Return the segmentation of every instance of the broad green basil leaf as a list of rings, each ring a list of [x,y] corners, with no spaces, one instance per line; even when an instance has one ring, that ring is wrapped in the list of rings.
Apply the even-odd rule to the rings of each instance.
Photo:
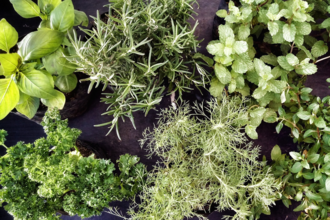
[[[57,50],[63,41],[64,37],[64,34],[58,31],[49,29],[50,30],[44,29],[28,34],[20,43],[19,53],[25,62],[26,61],[31,60],[38,59],[51,53]]]
[[[45,12],[49,11],[46,9],[50,7],[50,4],[53,8],[53,9],[57,7],[61,2],[61,0],[38,0],[38,4],[40,9]]]
[[[4,75],[4,71],[1,65],[0,66],[0,76],[3,75]]]
[[[20,57],[17,53],[14,53],[10,54],[0,54],[0,63],[2,67],[4,72],[3,74],[6,76],[8,76],[12,74],[13,73],[15,73],[18,68],[20,63],[21,63]]]
[[[0,22],[0,50],[2,50],[8,53],[9,53],[9,50],[14,46],[15,46],[18,40],[18,32],[5,20],[7,19],[1,19]]]
[[[30,72],[35,69],[35,67],[37,64],[37,62],[32,62],[34,63],[27,63],[20,66],[19,71],[23,73],[27,73]]]
[[[29,18],[38,17],[40,14],[40,9],[37,4],[30,0],[10,0],[10,1],[13,5],[15,10],[18,14],[24,18]]]
[[[0,120],[1,120],[7,116],[12,109],[14,109],[19,100],[19,91],[17,86],[14,81],[14,76],[13,74],[10,78],[2,79],[0,79]]]
[[[76,26],[81,25],[87,27],[89,23],[89,20],[86,14],[84,13],[86,12],[75,10],[74,11],[75,18],[74,21],[74,26]]]
[[[42,103],[50,108],[57,108],[61,110],[64,106],[66,101],[64,94],[56,90],[53,90],[53,97],[49,99],[41,99],[41,101]]]
[[[65,56],[64,51],[62,47],[61,47],[53,53],[43,57],[43,63],[46,69],[50,74],[54,74],[61,75],[63,76],[72,74],[75,71],[76,67],[68,62],[64,56]]]
[[[76,88],[78,80],[75,74],[70,74],[72,75],[62,76],[57,77],[56,82],[55,80],[55,85],[59,90],[63,92],[68,93],[72,91]]]
[[[18,85],[21,91],[26,94],[34,97],[50,99],[54,97],[54,88],[53,88],[48,76],[42,72],[37,70],[33,70],[33,71],[23,74],[25,73],[20,73],[20,80],[18,81]]]
[[[20,95],[20,100],[18,104],[16,106],[17,111],[31,119],[36,113],[39,107],[40,103],[40,99],[35,97],[29,96],[21,92]]]
[[[61,32],[65,32],[73,27],[75,18],[74,8],[71,0],[65,0],[62,2],[51,12],[50,17],[50,24],[52,29],[57,30]]]
[[[279,146],[277,145],[275,145],[272,150],[271,153],[271,159],[274,161],[276,161],[280,159],[281,157],[281,150]]]

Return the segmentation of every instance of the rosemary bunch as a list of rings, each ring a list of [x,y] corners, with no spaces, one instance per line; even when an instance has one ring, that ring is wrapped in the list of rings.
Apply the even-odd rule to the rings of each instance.
[[[130,118],[134,127],[133,111],[144,111],[146,115],[154,107],[161,102],[165,89],[165,85],[168,85],[169,94],[178,91],[181,99],[182,93],[191,90],[190,85],[204,86],[206,73],[198,62],[192,59],[198,43],[194,34],[197,24],[192,29],[186,20],[194,13],[192,5],[197,2],[193,0],[156,0],[147,2],[142,0],[110,0],[109,13],[102,19],[98,13],[95,19],[95,28],[91,30],[84,30],[90,38],[84,43],[74,35],[70,38],[76,54],[67,59],[78,66],[80,71],[90,76],[89,92],[94,85],[104,84],[104,90],[107,86],[111,89],[111,93],[106,93],[102,101],[109,105],[106,115],[113,115],[113,120],[98,126],[110,125],[110,132],[116,125],[118,137],[118,119],[126,117]],[[188,67],[191,63],[194,67],[192,72]],[[200,74],[195,74],[196,68]]]

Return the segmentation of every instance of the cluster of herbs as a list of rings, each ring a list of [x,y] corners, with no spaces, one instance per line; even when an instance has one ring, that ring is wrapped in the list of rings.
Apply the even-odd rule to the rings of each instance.
[[[228,86],[228,93],[240,93],[244,96],[252,96],[258,111],[258,116],[267,118],[266,122],[275,122],[277,110],[287,98],[288,94],[299,81],[305,79],[307,75],[315,74],[317,70],[316,63],[323,60],[322,56],[326,54],[328,50],[327,43],[329,39],[329,19],[324,20],[320,25],[315,20],[327,18],[327,4],[321,4],[300,0],[279,1],[249,0],[242,0],[238,6],[231,0],[228,5],[228,11],[224,9],[218,11],[217,15],[225,19],[225,24],[219,26],[219,40],[210,42],[206,49],[214,56],[215,64],[214,68],[216,77],[212,79],[210,91],[213,96],[220,96],[225,86]],[[256,128],[260,125],[261,121],[253,121],[246,130],[247,134],[253,139],[257,138]],[[311,30],[315,31],[315,36],[321,36],[323,40],[319,40],[312,36]]]
[[[273,204],[279,195],[281,183],[276,181],[265,161],[260,163],[257,159],[260,149],[250,144],[242,131],[248,120],[248,115],[244,100],[237,97],[232,99],[212,100],[207,107],[197,104],[192,107],[186,104],[181,106],[177,109],[164,109],[159,113],[160,118],[157,125],[153,131],[146,130],[141,145],[147,144],[147,150],[150,156],[160,157],[160,161],[150,173],[139,198],[140,203],[135,203],[129,211],[130,219],[157,219],[162,220],[169,219],[173,220],[196,216],[200,219],[206,219],[201,213],[209,211],[213,205],[219,211],[230,209],[237,213],[233,216],[227,216],[226,219],[245,219],[250,216],[259,217],[261,213],[270,214],[269,206]]]
[[[113,115],[112,121],[99,125],[101,126],[110,125],[110,131],[116,127],[118,137],[120,138],[118,131],[118,119],[128,117],[134,126],[133,112],[140,111],[148,112],[161,102],[166,86],[168,86],[168,93],[178,92],[180,99],[183,92],[189,92],[191,86],[204,86],[208,75],[196,59],[202,58],[209,59],[201,54],[195,54],[198,43],[194,34],[197,24],[192,29],[187,20],[194,13],[192,5],[197,2],[193,0],[156,0],[152,1],[136,0],[110,0],[109,13],[102,17],[98,14],[94,20],[95,27],[91,30],[82,30],[88,35],[88,39],[85,43],[74,35],[70,38],[76,54],[67,58],[76,66],[78,70],[90,76],[90,90],[101,83],[104,85],[103,89],[108,87],[112,93],[106,93],[102,101],[109,105],[104,115]],[[193,66],[193,71],[189,70],[188,65]]]
[[[258,139],[256,129],[263,120],[269,123],[277,123],[276,130],[279,134],[284,125],[290,128],[294,142],[298,142],[301,153],[295,152],[290,153],[292,159],[281,153],[280,147],[275,146],[272,152],[272,173],[283,183],[281,199],[287,207],[291,204],[291,199],[302,202],[294,211],[303,211],[298,219],[328,219],[329,208],[330,176],[329,156],[330,148],[330,116],[329,112],[330,96],[322,98],[311,95],[312,89],[304,86],[306,76],[317,73],[317,63],[330,57],[324,57],[328,51],[330,19],[328,15],[330,9],[329,2],[293,0],[285,1],[267,1],[241,0],[240,3],[230,1],[227,9],[218,10],[217,15],[225,20],[225,24],[219,26],[219,40],[210,42],[207,48],[210,54],[214,55],[216,76],[212,79],[210,91],[213,96],[220,97],[224,89],[229,93],[235,94],[240,93],[244,96],[252,96],[252,105],[249,110],[249,122],[245,129],[246,133],[253,139]]]
[[[72,215],[77,215],[83,218],[100,215],[104,207],[108,207],[109,202],[126,199],[131,197],[141,190],[143,185],[146,171],[145,166],[138,162],[139,158],[135,156],[127,155],[122,155],[118,161],[120,174],[115,174],[115,165],[108,160],[100,159],[95,159],[93,154],[88,157],[83,157],[78,150],[76,146],[76,141],[81,132],[77,129],[69,128],[67,120],[61,120],[58,110],[49,110],[42,121],[47,138],[41,138],[37,140],[32,144],[27,144],[20,142],[9,148],[4,145],[6,133],[3,129],[0,132],[0,145],[7,147],[7,154],[0,158],[0,173],[1,171],[0,183],[3,187],[0,191],[0,200],[1,204],[5,202],[9,204],[4,206],[7,211],[17,219],[59,219],[60,216],[56,215],[56,212],[65,213]]]
[[[33,117],[38,109],[41,101],[47,107],[62,109],[65,103],[65,95],[61,92],[70,92],[77,86],[77,78],[74,72],[76,67],[68,62],[64,57],[71,54],[69,42],[67,38],[67,32],[72,30],[73,27],[81,24],[87,26],[88,24],[88,19],[85,13],[80,11],[74,10],[73,5],[71,0],[39,0],[38,5],[30,0],[9,0],[18,14],[25,18],[31,18],[39,16],[42,20],[37,31],[31,32],[18,43],[18,33],[4,18],[0,22],[0,50],[6,53],[0,53],[0,120],[7,116],[10,111],[16,108],[16,110],[29,118]],[[60,91],[54,89],[55,85]]]

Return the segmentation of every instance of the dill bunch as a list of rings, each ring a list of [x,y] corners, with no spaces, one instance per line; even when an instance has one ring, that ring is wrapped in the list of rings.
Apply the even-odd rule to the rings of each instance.
[[[226,216],[226,219],[258,219],[261,213],[270,214],[269,207],[277,200],[281,183],[275,180],[269,167],[263,162],[258,162],[259,147],[254,147],[252,143],[248,141],[242,130],[248,121],[246,101],[237,97],[225,98],[221,100],[213,100],[208,103],[208,107],[196,104],[192,107],[186,104],[183,105],[176,110],[172,109],[165,109],[160,112],[160,118],[157,125],[153,131],[146,130],[141,144],[146,146],[150,156],[157,156],[161,159],[149,176],[140,196],[141,203],[136,203],[129,209],[130,219],[139,219],[176,220],[196,216],[202,219],[207,219],[195,211],[210,211],[211,205],[215,205],[218,211],[233,210],[236,214],[232,216]]]
[[[197,24],[192,28],[187,20],[194,12],[192,6],[197,0],[155,0],[151,1],[137,0],[110,0],[109,11],[105,18],[101,18],[98,13],[94,19],[95,27],[91,30],[84,30],[89,39],[85,42],[77,39],[76,35],[70,36],[72,45],[75,54],[67,59],[78,66],[78,70],[90,76],[87,80],[91,81],[89,91],[95,85],[104,84],[104,90],[107,86],[111,89],[111,93],[106,93],[102,101],[110,106],[104,114],[113,116],[113,120],[98,126],[110,125],[110,132],[115,126],[119,139],[118,128],[118,119],[126,117],[130,118],[134,127],[133,111],[144,111],[146,115],[152,109],[161,101],[167,84],[169,93],[178,91],[180,99],[183,92],[189,92],[191,86],[205,86],[205,79],[207,75],[197,58],[208,59],[200,54],[193,58],[199,42],[194,34]],[[188,66],[194,66],[191,71]],[[197,69],[198,73],[194,74]]]

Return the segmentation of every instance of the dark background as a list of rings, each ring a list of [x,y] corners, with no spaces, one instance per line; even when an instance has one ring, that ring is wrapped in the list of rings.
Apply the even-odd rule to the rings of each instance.
[[[118,159],[121,154],[129,153],[140,157],[142,162],[147,165],[150,170],[155,162],[155,158],[151,159],[146,159],[144,150],[140,148],[138,141],[142,136],[143,130],[148,127],[152,127],[156,121],[157,111],[151,111],[146,118],[142,112],[138,112],[134,114],[137,130],[133,128],[129,121],[125,123],[121,122],[119,127],[122,141],[118,139],[115,132],[105,136],[108,131],[106,127],[95,128],[93,125],[103,123],[112,119],[108,116],[101,116],[102,113],[106,111],[107,106],[99,102],[101,96],[100,92],[96,92],[93,97],[88,110],[82,115],[69,121],[70,126],[82,130],[81,139],[92,143],[95,147],[100,148],[106,153],[106,157],[114,161]],[[4,120],[0,121],[0,129],[4,129],[8,131],[9,135],[7,138],[6,146],[13,146],[17,141],[32,142],[36,139],[44,136],[42,127],[36,123],[11,113]],[[261,146],[261,155],[265,155],[269,161],[272,147],[277,144],[281,147],[282,151],[287,153],[297,149],[289,135],[289,130],[284,128],[278,136],[275,131],[275,124],[269,124],[263,123],[258,129],[259,138],[254,144]],[[207,43],[212,39],[212,33],[213,19],[221,0],[198,0],[199,6],[195,10],[199,15],[194,18],[200,22],[196,32],[197,37],[204,40],[201,44],[199,51],[207,55],[206,48]],[[16,28],[21,37],[36,29],[40,21],[40,18],[25,19],[20,17],[14,10],[9,0],[2,0],[0,8],[0,19],[5,18],[12,26]],[[312,76],[309,76],[306,84],[314,89],[313,94],[323,97],[329,93],[328,85],[325,81],[328,73],[328,61],[320,62],[318,73]],[[261,219],[282,220],[295,220],[299,214],[292,211],[297,205],[295,202],[288,210],[279,200],[275,206],[271,208],[272,214],[269,216],[262,215]],[[108,0],[73,0],[75,9],[84,11],[88,15],[95,16],[96,10],[100,10],[100,14],[108,10],[102,6],[107,4]],[[101,216],[89,218],[101,220],[122,219],[103,212]],[[128,202],[116,202],[110,204],[119,207],[124,214],[129,204]],[[208,216],[210,220],[222,219],[223,214],[231,214],[230,212],[224,213],[214,212]],[[13,218],[2,208],[0,208],[0,220],[9,220]],[[165,97],[157,109],[170,106],[170,101],[169,97]],[[67,220],[72,219],[77,220],[81,218],[77,217],[71,217],[65,216],[61,218]],[[194,98],[194,94],[185,96],[190,99]],[[0,151],[1,155],[5,154],[3,147]],[[191,23],[196,22],[191,19]]]

